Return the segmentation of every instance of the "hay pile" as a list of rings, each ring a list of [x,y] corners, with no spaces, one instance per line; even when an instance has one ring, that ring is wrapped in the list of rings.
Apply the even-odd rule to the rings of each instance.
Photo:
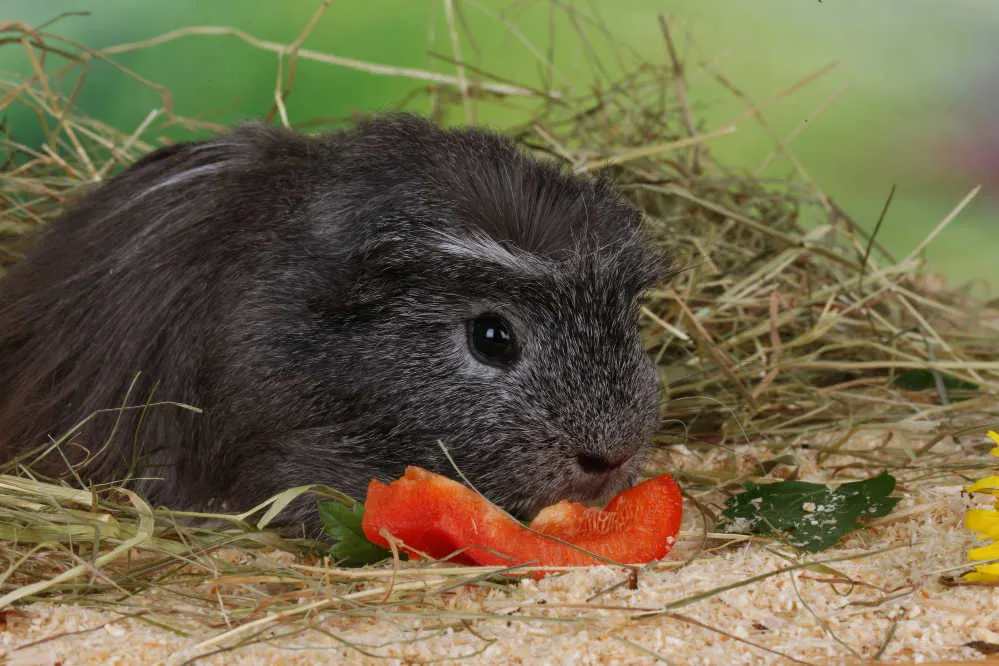
[[[276,45],[230,29],[191,29],[166,35],[155,42],[198,34],[236,34],[250,45],[280,53],[273,119],[280,123],[296,57],[413,79],[419,86],[404,104],[452,120],[490,103],[523,109],[530,120],[507,130],[529,148],[561,161],[576,172],[610,171],[623,192],[647,213],[651,231],[682,269],[670,283],[645,295],[641,326],[667,388],[662,446],[648,472],[673,471],[690,494],[682,542],[670,560],[644,569],[637,578],[614,568],[575,571],[538,582],[510,584],[486,569],[407,565],[344,570],[268,532],[246,515],[221,517],[218,529],[191,528],[179,513],[152,507],[129,490],[47,482],[16,463],[0,466],[0,657],[13,663],[185,663],[329,663],[464,658],[470,663],[784,663],[847,663],[882,657],[895,661],[979,656],[999,639],[999,589],[956,585],[971,538],[961,528],[962,486],[986,473],[984,430],[999,425],[999,310],[920,272],[921,245],[907,257],[894,258],[817,188],[786,146],[767,126],[760,109],[778,100],[746,101],[746,111],[720,127],[700,127],[692,111],[690,80],[710,77],[745,99],[709,62],[681,63],[667,23],[662,21],[665,63],[645,62],[617,43],[617,73],[580,90],[497,81],[463,64],[454,76],[349,61],[300,48],[314,20],[291,46]],[[16,23],[0,24],[0,47],[25,50],[36,69],[29,78],[0,80],[0,114],[12,104],[29,107],[44,128],[45,144],[32,147],[18,142],[17,127],[5,127],[0,219],[0,265],[19,259],[25,234],[55,214],[78,189],[105,178],[155,147],[166,128],[215,129],[210,123],[177,117],[168,90],[139,128],[113,128],[81,113],[73,104],[89,63],[99,59],[117,66],[115,54],[155,44],[127,45],[95,52],[52,33]],[[865,478],[883,469],[894,473],[905,498],[893,514],[820,556],[806,556],[776,542],[712,532],[721,504],[743,481],[779,478],[838,481]],[[774,159],[788,159],[798,177],[783,182],[732,172],[711,157],[710,143],[749,123],[760,123],[774,138]],[[572,14],[582,42],[602,27]],[[276,498],[263,522],[290,499]],[[955,219],[971,195],[936,230]]]

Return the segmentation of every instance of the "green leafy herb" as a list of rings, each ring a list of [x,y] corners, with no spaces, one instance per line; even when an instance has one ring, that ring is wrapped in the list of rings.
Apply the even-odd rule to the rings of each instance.
[[[762,535],[781,534],[793,545],[810,552],[817,552],[833,546],[843,536],[862,527],[858,520],[888,515],[899,500],[890,496],[895,487],[896,478],[884,472],[879,475],[863,481],[847,483],[831,489],[821,484],[796,481],[786,481],[762,485],[751,483],[744,484],[744,492],[729,498],[722,515],[729,520],[722,527],[732,532],[750,533]]]
[[[324,532],[336,542],[329,553],[337,562],[346,565],[358,566],[380,561],[390,556],[390,551],[367,540],[361,527],[364,510],[363,504],[355,503],[352,508],[340,502],[326,501],[318,503],[319,514],[324,526]]]
[[[912,391],[922,391],[936,387],[933,373],[928,370],[917,369],[904,372],[895,377],[892,384],[901,388]],[[973,383],[965,381],[945,373],[939,373],[944,387],[953,390],[977,391],[980,387]]]

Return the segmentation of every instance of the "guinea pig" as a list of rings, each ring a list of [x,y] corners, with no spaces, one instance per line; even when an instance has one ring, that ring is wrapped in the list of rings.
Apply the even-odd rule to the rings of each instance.
[[[489,499],[523,520],[559,499],[598,502],[634,483],[659,423],[659,381],[638,337],[637,295],[662,278],[665,260],[644,234],[641,216],[602,179],[582,177],[529,155],[510,140],[485,129],[443,129],[417,116],[396,114],[370,118],[349,129],[314,137],[252,123],[210,140],[181,143],[157,150],[85,195],[45,227],[29,253],[0,280],[0,455],[10,460],[79,426],[61,452],[52,452],[40,464],[53,474],[70,466],[91,481],[124,481],[154,502],[177,508],[245,509],[291,486],[324,483],[362,501],[371,478],[390,481],[414,464],[455,478],[454,465]],[[313,530],[319,525],[314,503],[297,504],[284,520]]]

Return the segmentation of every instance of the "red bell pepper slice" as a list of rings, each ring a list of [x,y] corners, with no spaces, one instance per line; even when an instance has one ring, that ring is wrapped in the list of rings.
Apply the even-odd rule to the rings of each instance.
[[[388,485],[373,479],[369,485],[362,526],[367,539],[388,548],[383,530],[403,542],[402,549],[414,559],[422,553],[436,559],[452,556],[450,561],[476,565],[510,566],[530,563],[539,566],[572,566],[606,564],[605,558],[619,564],[645,563],[665,557],[675,543],[682,516],[682,497],[675,481],[669,474],[655,477],[622,492],[612,499],[604,509],[586,507],[578,503],[563,501],[543,509],[531,523],[528,529],[471,489],[453,480],[418,467],[408,467],[404,476]],[[559,542],[549,536],[574,544],[577,548]]]

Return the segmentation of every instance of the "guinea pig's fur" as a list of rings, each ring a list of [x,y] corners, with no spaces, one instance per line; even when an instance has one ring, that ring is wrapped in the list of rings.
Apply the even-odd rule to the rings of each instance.
[[[640,215],[601,180],[577,177],[526,155],[507,139],[483,130],[443,130],[416,116],[390,115],[367,120],[351,130],[313,138],[255,124],[213,139],[160,148],[89,194],[48,225],[29,254],[0,280],[0,456],[5,459],[51,441],[96,411],[112,409],[84,423],[61,453],[47,455],[43,467],[53,474],[88,456],[79,473],[96,481],[130,479],[131,488],[172,507],[243,509],[291,486],[322,482],[363,501],[369,480],[397,478],[409,464],[456,476],[437,442],[442,442],[461,471],[488,498],[523,518],[560,499],[598,500],[634,482],[659,421],[657,375],[638,338],[636,295],[661,276],[661,258],[643,238]],[[470,333],[477,318],[502,316],[514,356],[500,363],[479,353],[485,343]],[[315,529],[315,505],[303,501],[285,519]],[[200,407],[203,414],[172,405],[118,411],[128,393],[132,403],[175,401]],[[482,336],[498,333],[483,323]]]

